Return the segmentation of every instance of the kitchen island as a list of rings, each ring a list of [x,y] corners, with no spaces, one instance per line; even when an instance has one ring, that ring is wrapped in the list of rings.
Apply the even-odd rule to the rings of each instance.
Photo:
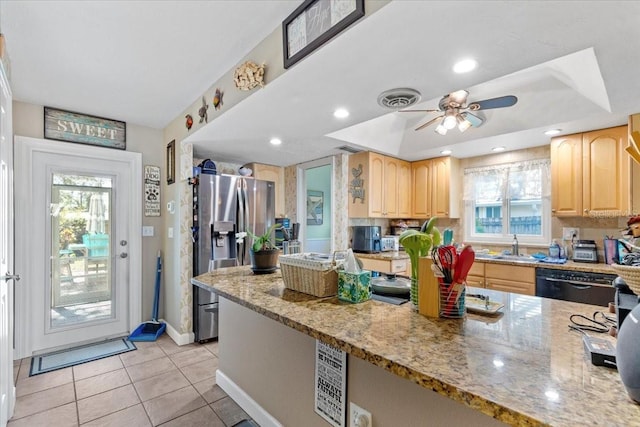
[[[528,296],[491,291],[491,299],[505,304],[504,313],[495,318],[471,313],[461,320],[431,319],[417,314],[409,303],[399,306],[371,300],[360,304],[341,303],[336,297],[318,298],[285,289],[280,274],[254,275],[248,267],[234,267],[205,274],[192,279],[193,284],[220,294],[220,351],[218,383],[235,399],[252,407],[246,411],[265,425],[328,425],[313,412],[314,340],[319,339],[348,353],[347,399],[372,412],[375,426],[420,425],[500,425],[587,425],[628,426],[640,421],[640,407],[629,399],[617,371],[592,365],[585,357],[580,334],[567,329],[570,314],[579,313],[589,316],[599,307]],[[261,418],[254,413],[257,406],[267,414]]]

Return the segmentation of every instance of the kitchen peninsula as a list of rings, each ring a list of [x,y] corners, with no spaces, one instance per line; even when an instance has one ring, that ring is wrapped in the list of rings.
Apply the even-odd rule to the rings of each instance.
[[[494,318],[471,314],[460,320],[430,319],[417,314],[409,304],[398,306],[371,300],[360,304],[345,304],[333,297],[317,298],[284,288],[280,273],[255,276],[248,267],[233,267],[197,276],[191,283],[220,294],[220,336],[218,382],[235,400],[268,413],[261,418],[250,407],[245,410],[263,425],[327,426],[326,422],[314,412],[314,389],[315,338],[330,344],[348,353],[347,402],[353,402],[371,412],[375,426],[469,425],[480,426],[503,425],[630,425],[640,420],[640,407],[629,399],[617,371],[593,365],[585,358],[580,334],[567,329],[569,314],[580,313],[590,316],[598,307],[529,296],[489,291],[492,298],[505,304],[504,314]]]

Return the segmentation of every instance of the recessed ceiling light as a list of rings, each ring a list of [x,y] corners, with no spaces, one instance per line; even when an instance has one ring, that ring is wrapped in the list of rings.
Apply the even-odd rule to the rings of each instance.
[[[545,135],[546,135],[550,136],[559,134],[561,131],[561,129],[552,129],[545,132],[544,131]]]
[[[477,63],[475,60],[471,59],[466,59],[458,62],[453,66],[453,71],[456,73],[464,73],[469,72],[473,70],[477,67]]]
[[[448,155],[452,153],[452,151],[448,149],[444,149],[446,150],[442,150],[440,153],[444,155]]]
[[[505,147],[503,146],[500,146],[492,148],[492,151],[497,152],[504,151],[505,149]]]
[[[280,145],[282,142],[282,140],[274,137],[270,139],[270,143],[273,145]]]
[[[339,108],[334,111],[334,117],[339,118],[345,118],[349,116],[349,111],[343,108]]]

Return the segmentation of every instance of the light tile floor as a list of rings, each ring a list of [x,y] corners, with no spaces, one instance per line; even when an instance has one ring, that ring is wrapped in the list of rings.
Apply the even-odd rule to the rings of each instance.
[[[123,426],[131,427],[158,426],[186,427],[193,426],[228,427],[250,417],[216,384],[215,377],[218,361],[217,356],[218,342],[178,346],[165,334],[155,342],[135,342],[138,350],[29,378],[30,358],[14,361],[14,375],[17,398],[14,415],[8,423],[9,427]]]

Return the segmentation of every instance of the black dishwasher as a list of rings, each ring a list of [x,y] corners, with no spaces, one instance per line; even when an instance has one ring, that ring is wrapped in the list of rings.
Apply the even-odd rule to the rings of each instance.
[[[581,303],[605,306],[614,301],[615,291],[612,282],[618,276],[613,274],[555,269],[545,268],[536,268],[536,296],[551,298]]]

